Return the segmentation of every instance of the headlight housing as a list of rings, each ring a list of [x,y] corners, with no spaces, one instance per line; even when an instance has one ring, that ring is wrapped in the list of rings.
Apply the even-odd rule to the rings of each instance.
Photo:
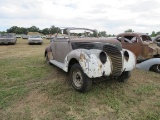
[[[127,62],[129,58],[129,54],[128,51],[124,51],[124,57],[126,60]]]
[[[105,52],[101,51],[103,52],[100,52],[99,56],[100,60],[103,64],[105,64],[107,60],[107,56]]]

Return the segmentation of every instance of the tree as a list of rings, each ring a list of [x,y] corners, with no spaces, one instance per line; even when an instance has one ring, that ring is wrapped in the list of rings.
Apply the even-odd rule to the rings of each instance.
[[[19,28],[16,26],[14,26],[12,27],[8,29],[7,28],[7,33],[16,33],[16,30]]]
[[[100,35],[98,36],[107,37],[106,31],[100,31],[98,34]]]
[[[156,35],[160,35],[160,31],[159,30],[156,34]]]
[[[135,32],[131,29],[129,29],[124,32]]]
[[[156,37],[156,35],[155,31],[152,31],[152,32],[150,36],[152,37]]]
[[[54,34],[57,33],[57,32],[59,28],[54,26],[53,24],[50,28],[50,32],[49,30],[50,34]]]
[[[35,26],[30,26],[32,27],[28,28],[28,32],[39,32],[40,29],[39,28]]]
[[[49,28],[44,28],[46,29],[41,30],[41,33],[45,35],[49,34],[50,32]]]

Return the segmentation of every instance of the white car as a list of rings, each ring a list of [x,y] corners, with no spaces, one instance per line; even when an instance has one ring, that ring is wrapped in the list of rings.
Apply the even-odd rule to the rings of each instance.
[[[43,40],[40,35],[30,35],[28,38],[28,44],[42,44],[43,42]]]

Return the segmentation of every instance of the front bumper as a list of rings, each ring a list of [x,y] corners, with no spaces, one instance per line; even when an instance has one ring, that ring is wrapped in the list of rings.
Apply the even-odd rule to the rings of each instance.
[[[41,41],[35,40],[37,41],[33,40],[35,41],[28,41],[28,43],[36,43],[34,44],[39,43],[41,43],[42,45],[43,41]]]

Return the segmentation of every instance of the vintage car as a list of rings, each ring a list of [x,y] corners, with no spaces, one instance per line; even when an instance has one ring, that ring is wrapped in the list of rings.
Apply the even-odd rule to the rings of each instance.
[[[0,33],[0,44],[16,44],[17,39],[16,38],[14,33]]]
[[[43,42],[43,40],[40,35],[29,35],[28,38],[28,44],[42,44]]]
[[[57,34],[53,40],[47,48],[46,46],[45,52],[46,62],[49,64],[53,64],[58,67],[62,69],[66,72],[69,72],[72,85],[74,89],[80,92],[85,92],[91,88],[93,79],[94,78],[104,77],[109,78],[113,78],[121,82],[123,82],[127,81],[130,76],[130,72],[135,68],[136,61],[135,56],[131,51],[124,49],[123,50],[120,41],[119,43],[116,39],[98,38],[96,30],[89,29],[85,28],[64,28],[66,29],[61,29],[62,31],[57,33]]]
[[[24,34],[22,36],[23,39],[28,39],[28,35]]]
[[[118,35],[117,36],[117,40],[121,42],[124,49],[127,49],[133,52],[135,55],[137,59],[137,63],[138,63],[136,66],[137,68],[145,70],[150,70],[155,72],[160,73],[160,48],[157,44],[153,42],[149,35],[143,33],[127,32],[126,33],[122,33]]]
[[[159,35],[157,36],[153,39],[154,44],[155,42],[160,48],[160,35]]]

